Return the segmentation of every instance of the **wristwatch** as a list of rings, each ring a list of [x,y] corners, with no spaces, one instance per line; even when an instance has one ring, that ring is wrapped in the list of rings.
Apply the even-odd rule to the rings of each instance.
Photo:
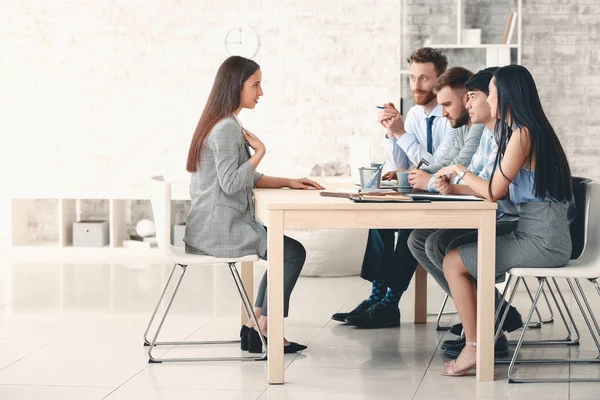
[[[467,172],[469,172],[469,170],[467,169],[462,170],[458,175],[457,174],[458,180],[462,180]]]

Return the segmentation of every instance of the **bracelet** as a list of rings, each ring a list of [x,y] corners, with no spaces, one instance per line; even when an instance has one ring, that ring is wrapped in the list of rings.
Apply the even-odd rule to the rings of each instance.
[[[470,171],[467,169],[465,169],[461,171],[457,176],[459,181],[463,179],[466,173]]]

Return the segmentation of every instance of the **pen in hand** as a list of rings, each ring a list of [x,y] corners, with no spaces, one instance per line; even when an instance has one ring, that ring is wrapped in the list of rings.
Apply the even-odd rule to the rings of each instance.
[[[420,167],[424,164],[425,166],[429,166],[429,162],[423,158],[421,158],[421,159],[416,168],[416,169],[420,169]]]

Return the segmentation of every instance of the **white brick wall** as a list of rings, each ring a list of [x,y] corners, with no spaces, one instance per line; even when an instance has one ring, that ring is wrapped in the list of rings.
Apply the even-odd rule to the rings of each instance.
[[[540,89],[542,101],[546,112],[565,148],[575,175],[588,176],[596,180],[600,180],[600,112],[600,49],[598,42],[600,35],[600,3],[596,0],[541,0],[524,2],[524,24],[523,39],[524,43],[523,62],[532,72]]]
[[[11,190],[33,185],[38,187],[129,184],[158,171],[177,181],[188,179],[184,168],[187,148],[219,63],[228,56],[223,45],[225,34],[233,27],[252,24],[260,34],[261,46],[257,59],[263,70],[265,97],[257,109],[241,116],[248,128],[263,138],[269,151],[260,169],[269,174],[298,176],[310,174],[314,164],[346,161],[348,154],[345,135],[370,135],[378,143],[377,158],[383,157],[382,131],[375,124],[375,105],[388,100],[399,100],[399,69],[405,66],[405,57],[429,35],[434,41],[454,42],[455,2],[451,0],[349,0],[342,2],[263,0],[102,1],[98,0],[49,2],[40,0],[0,0],[0,97],[3,106],[0,130],[7,145],[1,146],[0,162]],[[531,69],[540,87],[543,103],[567,150],[575,173],[599,178],[600,113],[595,110],[600,102],[600,51],[596,43],[600,33],[600,7],[597,1],[538,0],[524,2],[524,64]],[[472,0],[466,6],[477,15],[465,17],[465,27],[484,28],[483,39],[495,40],[502,30],[509,3],[486,0]],[[480,54],[450,52],[451,61],[475,67],[482,59]],[[399,33],[401,2],[404,6],[403,33]],[[399,57],[400,36],[405,52]],[[3,196],[0,206],[8,204]]]
[[[262,45],[257,60],[263,67],[265,97],[256,111],[241,115],[248,127],[264,140],[270,150],[261,167],[264,172],[294,175],[307,175],[314,163],[346,158],[344,135],[380,133],[373,124],[375,105],[398,97],[398,36],[399,6],[397,0],[375,1],[353,0],[350,5],[323,4],[318,0],[297,2],[267,1],[181,1],[175,3],[163,0],[140,6],[139,2],[112,1],[62,2],[9,2],[3,6],[0,33],[4,43],[2,68],[4,98],[2,130],[11,133],[15,144],[6,157],[17,172],[12,183],[17,186],[30,183],[81,185],[91,182],[102,185],[119,181],[126,183],[144,178],[153,172],[161,172],[183,180],[188,178],[184,168],[189,142],[218,66],[228,56],[223,44],[226,31],[243,23],[257,27]]]

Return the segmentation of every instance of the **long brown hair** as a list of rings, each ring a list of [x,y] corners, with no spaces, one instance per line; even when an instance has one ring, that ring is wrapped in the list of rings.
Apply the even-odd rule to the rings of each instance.
[[[249,59],[239,56],[231,56],[222,63],[218,70],[209,96],[194,133],[190,146],[187,161],[186,170],[191,173],[196,171],[199,165],[201,147],[217,122],[230,115],[240,106],[240,97],[244,82],[260,68],[257,63]]]

